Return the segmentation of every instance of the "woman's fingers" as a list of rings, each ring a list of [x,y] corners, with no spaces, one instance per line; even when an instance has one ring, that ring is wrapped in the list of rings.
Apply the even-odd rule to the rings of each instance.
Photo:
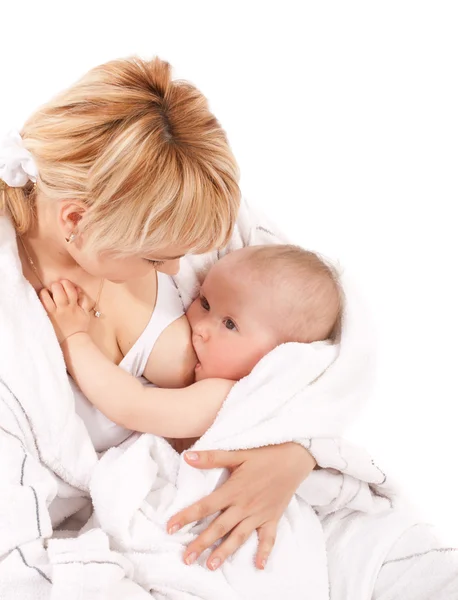
[[[227,535],[226,539],[213,551],[207,560],[207,568],[214,570],[223,564],[226,559],[237,551],[257,529],[259,542],[255,562],[256,567],[261,570],[265,568],[270,555],[275,544],[277,528],[277,522],[271,521],[257,528],[258,521],[254,518],[248,518],[242,521],[240,511],[233,509],[229,509],[214,520],[212,524],[189,545],[184,556],[184,560],[188,564],[195,562],[202,553],[220,539]]]
[[[39,297],[45,309],[48,313],[52,313],[56,310],[56,306],[54,301],[48,289],[44,288],[39,292]]]
[[[230,496],[225,488],[226,484],[225,484],[207,496],[190,506],[184,509],[172,517],[167,524],[167,530],[169,534],[173,534],[186,525],[203,519],[216,513],[227,507],[231,502]]]
[[[193,451],[186,452],[184,456],[187,463],[192,466],[201,469],[224,468],[233,468],[243,463],[246,458],[246,451],[212,451],[201,451],[197,452]]]
[[[209,562],[214,569],[240,546],[256,528],[259,533],[259,544],[256,556],[256,567],[263,569],[268,559],[275,542],[277,524],[299,485],[313,469],[316,463],[314,459],[307,450],[295,443],[286,443],[281,445],[234,452],[188,452],[186,458],[189,464],[199,468],[227,467],[231,472],[230,477],[216,492],[173,517],[168,523],[168,532],[173,533],[186,524],[199,520],[216,512],[223,511],[215,521],[219,529],[213,528],[209,533],[203,532],[197,547],[199,552],[219,534],[226,538],[219,547],[212,552]],[[228,534],[226,530],[233,522],[233,516],[239,520]],[[231,519],[225,520],[224,513],[231,511]],[[196,552],[194,547],[184,555],[189,558],[189,553]]]
[[[257,521],[253,519],[247,519],[239,523],[228,536],[211,554],[206,563],[209,569],[214,570],[220,567],[224,561],[243,545],[245,542],[256,529]]]
[[[277,522],[271,521],[258,528],[258,538],[259,542],[255,562],[257,568],[263,570],[265,567],[268,559],[275,544],[277,529]]]
[[[71,282],[67,280],[62,280],[61,283],[62,287],[65,292],[68,299],[68,303],[73,306],[77,304],[78,302],[78,293],[77,289],[72,282]]]
[[[187,548],[184,555],[184,560],[187,564],[191,564],[208,548],[227,534],[238,525],[242,518],[240,510],[235,507],[225,511],[212,522]]]
[[[239,511],[235,509],[229,509],[214,520],[212,524],[189,545],[184,556],[184,561],[189,565],[194,563],[204,551],[220,539],[227,535],[226,539],[211,553],[206,563],[208,568],[214,570],[220,567],[226,559],[242,546],[257,528],[257,521],[253,518],[241,520]],[[265,569],[267,562],[275,544],[277,528],[277,523],[272,521],[258,528],[258,538],[259,542],[255,562],[256,567],[261,570]]]

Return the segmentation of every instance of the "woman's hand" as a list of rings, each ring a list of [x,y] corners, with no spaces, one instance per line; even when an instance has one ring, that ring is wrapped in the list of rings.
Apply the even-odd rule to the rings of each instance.
[[[222,511],[220,515],[189,545],[183,558],[187,564],[192,564],[202,552],[220,539],[227,535],[226,539],[212,552],[207,561],[207,566],[212,570],[216,569],[245,542],[252,533],[257,529],[259,542],[255,563],[258,569],[263,569],[275,543],[277,524],[299,485],[310,473],[316,465],[314,458],[301,446],[295,443],[286,443],[281,445],[264,447],[255,449],[229,452],[225,451],[188,452],[184,455],[188,463],[196,468],[207,469],[222,467],[228,468],[231,474],[225,483],[211,494],[171,518],[167,525],[168,533],[174,533],[186,525]]]

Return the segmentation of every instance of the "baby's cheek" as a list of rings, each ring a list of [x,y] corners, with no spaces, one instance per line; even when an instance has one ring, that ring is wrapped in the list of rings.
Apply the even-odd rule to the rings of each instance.
[[[243,353],[232,347],[228,347],[223,355],[217,357],[219,365],[218,369],[220,373],[219,377],[221,377],[225,379],[238,380],[245,376],[249,370],[247,367],[247,360]]]
[[[186,312],[186,316],[190,324],[192,330],[194,328],[197,318],[198,310],[200,303],[200,299],[196,298],[191,304]]]

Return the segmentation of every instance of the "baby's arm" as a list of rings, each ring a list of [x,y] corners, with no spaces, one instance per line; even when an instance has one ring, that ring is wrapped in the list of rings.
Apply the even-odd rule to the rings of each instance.
[[[68,281],[51,286],[53,297],[45,290],[39,296],[52,322],[63,350],[68,370],[88,400],[112,421],[126,428],[143,432],[148,432],[167,437],[183,438],[200,436],[210,427],[234,382],[221,379],[210,379],[201,381],[181,389],[166,389],[145,387],[135,378],[111,362],[98,348],[87,333],[90,315],[84,299],[78,299],[77,289]]]
[[[200,436],[209,428],[234,382],[221,379],[210,379],[201,381],[180,389],[168,389],[145,387],[142,383],[106,358],[86,333],[76,333],[64,341],[62,346],[68,370],[82,391],[92,403],[112,421],[128,429],[144,432],[148,432],[167,437],[183,438]]]

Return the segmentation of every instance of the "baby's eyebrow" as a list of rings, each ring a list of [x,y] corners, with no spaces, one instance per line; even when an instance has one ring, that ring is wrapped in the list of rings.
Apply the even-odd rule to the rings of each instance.
[[[204,267],[203,267],[196,272],[197,279],[199,283],[199,286],[203,286],[202,285],[212,265],[208,265]]]

